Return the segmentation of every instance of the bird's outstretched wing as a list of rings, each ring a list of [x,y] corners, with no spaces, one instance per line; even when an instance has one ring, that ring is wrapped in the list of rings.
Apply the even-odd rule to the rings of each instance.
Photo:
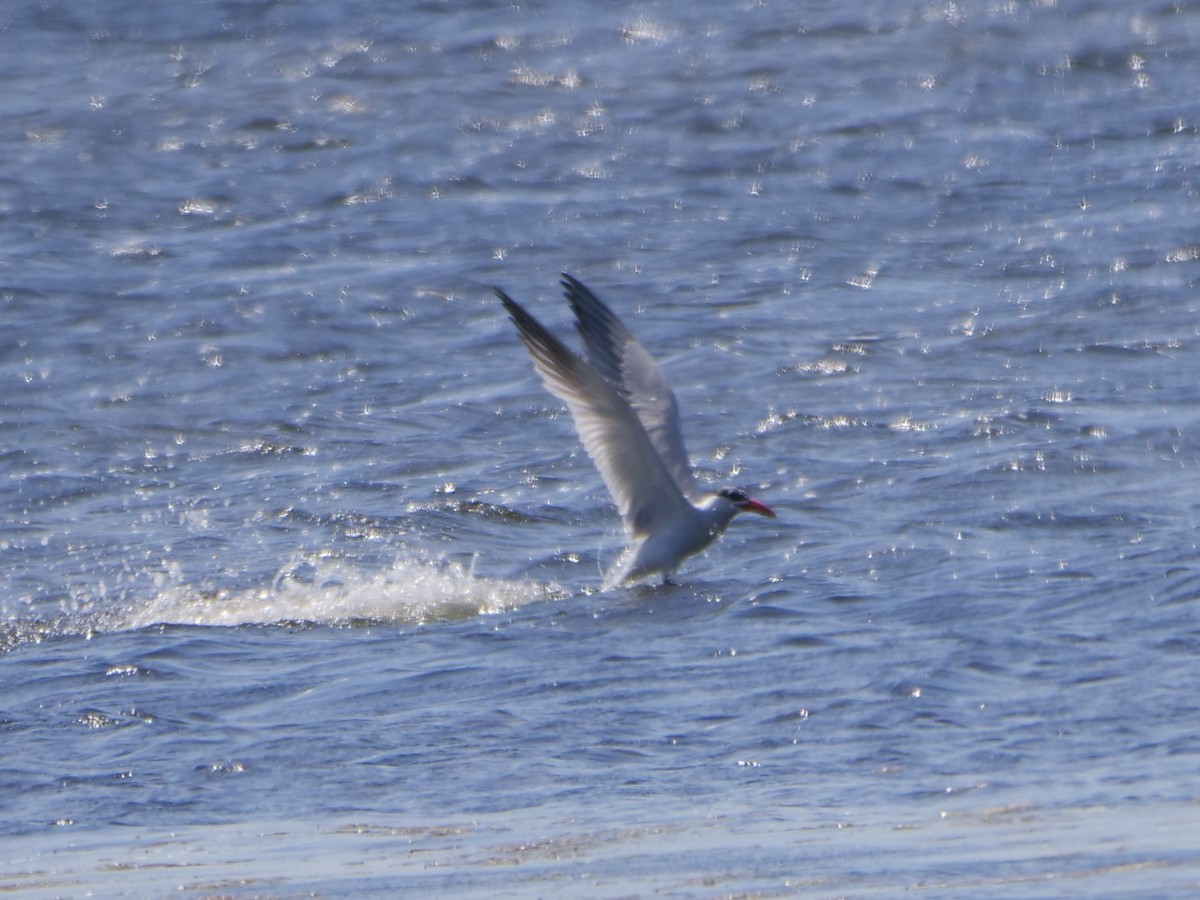
[[[578,330],[583,340],[588,361],[617,391],[631,406],[663,464],[684,496],[695,501],[699,494],[682,436],[676,398],[655,360],[614,313],[587,287],[569,274],[563,273],[561,284],[576,316]]]
[[[610,491],[631,537],[639,540],[687,510],[690,506],[651,440],[639,417],[625,397],[595,368],[570,350],[506,293],[497,287],[496,292],[515,325],[546,388],[566,403],[573,417],[579,437]]]

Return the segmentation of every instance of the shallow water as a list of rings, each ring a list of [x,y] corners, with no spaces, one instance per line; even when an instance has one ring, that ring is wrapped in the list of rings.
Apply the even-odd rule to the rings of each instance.
[[[414,5],[401,16],[354,4],[202,6],[171,12],[112,2],[81,8],[17,3],[3,13],[5,95],[0,170],[1,449],[0,694],[1,887],[44,894],[451,893],[462,895],[813,894],[1185,895],[1200,883],[1196,736],[1198,360],[1195,85],[1200,13],[1172,3],[889,4],[558,6]],[[671,587],[596,590],[622,539],[609,499],[558,402],[543,391],[490,290],[498,283],[564,336],[571,330],[555,281],[563,269],[591,284],[659,358],[678,391],[689,445],[705,482],[751,487],[781,518],[738,522]]]

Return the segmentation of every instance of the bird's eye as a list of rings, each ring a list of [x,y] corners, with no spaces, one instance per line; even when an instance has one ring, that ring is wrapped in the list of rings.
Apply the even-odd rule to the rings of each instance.
[[[749,501],[749,497],[745,492],[735,488],[727,488],[719,491],[719,495],[733,503],[738,504],[743,504]]]

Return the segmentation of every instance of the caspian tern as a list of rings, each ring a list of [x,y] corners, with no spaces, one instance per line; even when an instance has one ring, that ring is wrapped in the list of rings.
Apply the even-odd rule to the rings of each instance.
[[[654,359],[615,314],[579,281],[564,272],[561,284],[575,315],[586,353],[586,360],[569,349],[501,288],[494,289],[512,319],[548,392],[566,402],[583,445],[597,467],[622,517],[630,543],[605,575],[603,590],[658,572],[666,584],[684,559],[710,545],[740,511],[775,518],[775,512],[737,487],[710,492],[699,488],[684,447],[676,399]]]

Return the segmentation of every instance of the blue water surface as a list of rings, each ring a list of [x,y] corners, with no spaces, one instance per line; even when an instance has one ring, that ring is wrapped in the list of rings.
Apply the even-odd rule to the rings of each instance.
[[[15,1],[0,11],[0,142],[0,616],[0,888],[13,895],[871,896],[917,889],[947,896],[1189,896],[1200,882],[1200,740],[1197,736],[1200,228],[1197,224],[1200,10],[1176,2],[820,3],[217,3],[154,6],[107,0],[89,5]],[[704,484],[743,484],[780,516],[735,522],[723,540],[680,571],[679,585],[597,590],[622,541],[618,517],[561,404],[544,391],[491,291],[498,284],[570,340],[560,271],[592,285],[658,358],[678,392],[688,444]]]

